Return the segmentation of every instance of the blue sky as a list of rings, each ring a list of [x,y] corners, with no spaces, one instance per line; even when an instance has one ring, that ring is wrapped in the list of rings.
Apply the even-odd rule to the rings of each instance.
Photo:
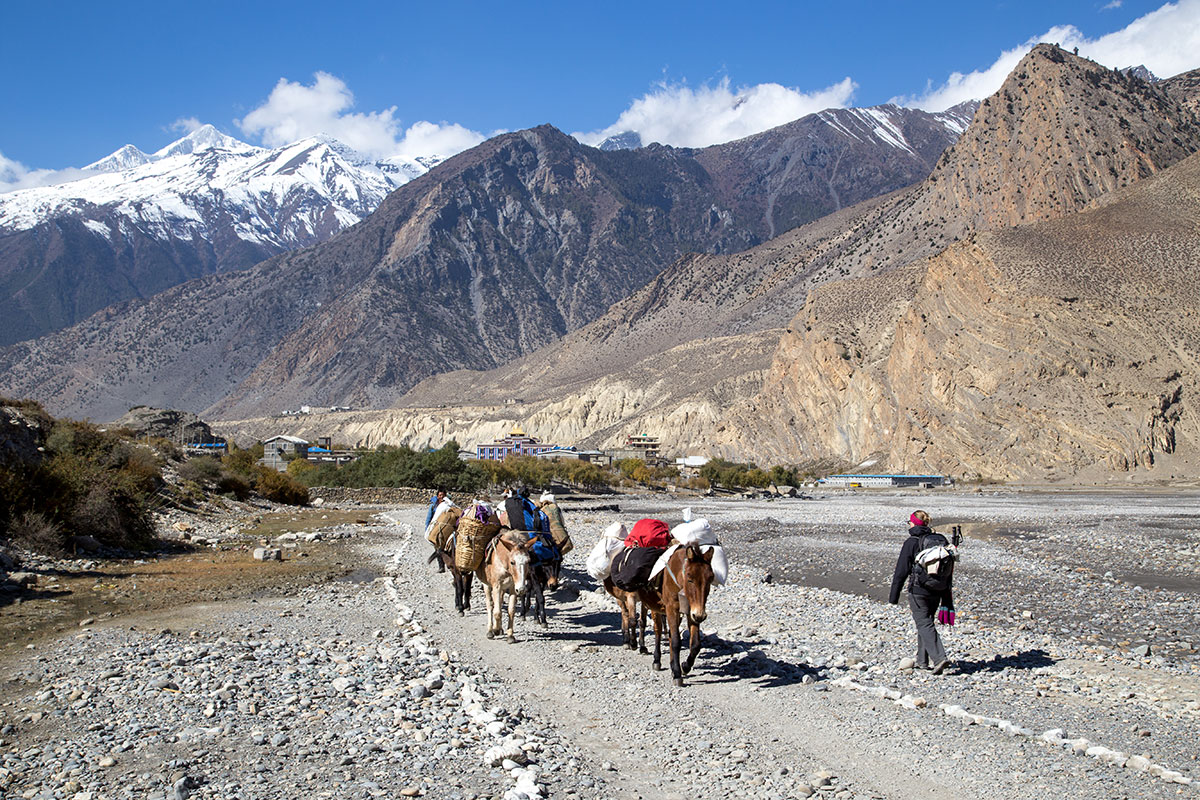
[[[324,125],[366,149],[460,148],[487,134],[549,122],[568,132],[598,135],[624,124],[641,126],[644,136],[679,144],[702,144],[782,123],[778,116],[830,105],[870,105],[896,99],[927,107],[986,90],[1030,42],[1051,31],[1103,62],[1135,56],[1168,74],[1200,66],[1200,0],[1137,2],[798,3],[374,3],[282,3],[6,3],[0,64],[7,79],[0,88],[0,153],[11,170],[79,167],[129,142],[149,152],[165,145],[198,120],[262,145]],[[410,126],[421,121],[433,122],[404,143]]]

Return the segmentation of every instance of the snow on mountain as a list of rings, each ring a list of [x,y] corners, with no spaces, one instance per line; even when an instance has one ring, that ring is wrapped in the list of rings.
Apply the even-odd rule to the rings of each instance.
[[[904,132],[906,118],[914,115],[914,110],[890,104],[861,108],[829,109],[819,112],[816,116],[846,136],[862,141],[876,140],[892,147],[912,153],[913,149]],[[976,101],[968,101],[939,113],[926,115],[932,121],[943,126],[957,137],[967,129],[978,105]]]
[[[109,172],[130,169],[150,162],[152,158],[132,144],[127,144],[108,156],[82,168],[88,170]]]
[[[0,231],[21,231],[63,216],[76,216],[95,221],[114,215],[117,231],[131,225],[157,239],[206,237],[231,222],[234,234],[244,241],[287,249],[321,240],[369,215],[391,190],[419,176],[443,159],[436,157],[416,159],[398,157],[375,163],[335,139],[319,135],[273,150],[248,145],[207,124],[149,156],[130,144],[85,168],[98,174],[68,183],[0,194]]]
[[[178,140],[157,151],[153,156],[154,160],[177,155],[186,155],[200,152],[209,149],[221,149],[236,152],[247,152],[260,151],[261,149],[240,141],[222,133],[210,124],[205,124]]]

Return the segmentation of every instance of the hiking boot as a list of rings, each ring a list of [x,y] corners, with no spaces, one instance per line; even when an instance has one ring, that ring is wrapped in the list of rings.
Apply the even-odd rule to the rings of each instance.
[[[935,665],[932,669],[932,674],[937,675],[941,675],[946,669],[950,663],[948,659],[943,659]]]

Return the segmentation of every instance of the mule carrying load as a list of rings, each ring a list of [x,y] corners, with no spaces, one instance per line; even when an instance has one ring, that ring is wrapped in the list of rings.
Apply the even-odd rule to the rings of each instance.
[[[477,501],[458,519],[454,552],[456,568],[461,571],[472,571],[478,569],[482,563],[488,546],[499,532],[501,528],[501,522],[495,511],[485,503]]]
[[[728,574],[727,558],[708,522],[702,519],[691,521],[690,509],[684,509],[684,524],[668,532],[665,523],[658,520],[641,519],[627,535],[621,522],[610,525],[588,556],[588,570],[619,603],[621,611],[621,626],[625,646],[645,652],[645,625],[647,613],[653,615],[655,635],[654,668],[661,669],[661,643],[664,633],[669,637],[670,665],[676,685],[683,685],[683,677],[691,670],[700,648],[699,626],[706,618],[706,600],[711,586],[724,584]],[[680,662],[681,626],[686,623],[690,651],[685,662]],[[642,604],[639,631],[634,631],[638,602]]]

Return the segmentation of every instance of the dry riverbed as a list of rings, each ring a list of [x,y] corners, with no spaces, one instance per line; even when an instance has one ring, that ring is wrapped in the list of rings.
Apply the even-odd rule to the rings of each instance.
[[[687,687],[678,689],[644,657],[620,648],[614,609],[581,569],[589,546],[609,521],[655,515],[676,523],[680,509],[655,498],[620,500],[621,511],[565,511],[578,548],[566,559],[567,586],[551,599],[548,630],[518,620],[518,644],[486,640],[478,589],[473,612],[458,618],[449,581],[426,564],[422,508],[387,509],[364,526],[360,509],[313,511],[259,522],[254,537],[286,535],[283,563],[252,562],[246,543],[231,541],[144,563],[104,562],[79,575],[67,572],[0,610],[5,675],[0,711],[0,783],[6,796],[58,798],[491,797],[1029,797],[1172,797],[1197,791],[1200,720],[1200,596],[1196,591],[1200,520],[1194,495],[927,492],[831,494],[811,500],[696,501],[695,512],[712,520],[731,556],[731,580],[712,594],[703,652]],[[957,521],[967,535],[956,589],[963,623],[946,639],[958,669],[940,678],[899,668],[913,641],[908,612],[882,602],[909,511],[929,509],[937,527]],[[306,543],[318,520],[348,538]]]

